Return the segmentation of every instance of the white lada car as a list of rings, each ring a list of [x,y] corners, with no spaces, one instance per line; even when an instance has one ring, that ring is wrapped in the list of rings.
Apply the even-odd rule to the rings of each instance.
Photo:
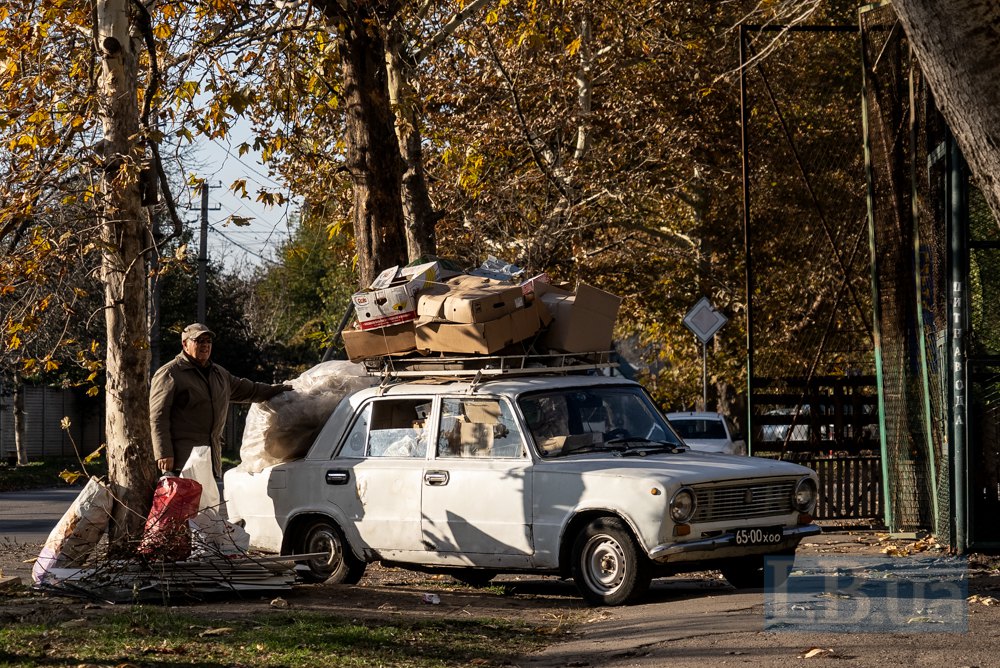
[[[490,379],[430,379],[386,384],[350,394],[340,403],[304,458],[271,466],[256,474],[234,469],[225,474],[225,494],[230,518],[243,521],[254,548],[287,555],[303,555],[307,578],[356,584],[370,561],[447,573],[469,584],[484,584],[500,573],[537,573],[571,577],[590,604],[615,605],[631,602],[644,594],[653,578],[690,570],[719,569],[734,587],[762,587],[766,555],[792,555],[802,538],[821,532],[810,517],[816,504],[817,478],[811,469],[776,460],[689,452],[640,385],[623,379],[603,376],[540,374]]]

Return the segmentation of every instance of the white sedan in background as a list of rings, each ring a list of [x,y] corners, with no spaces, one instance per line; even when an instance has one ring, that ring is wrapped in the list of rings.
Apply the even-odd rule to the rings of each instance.
[[[673,412],[666,415],[671,425],[689,447],[694,451],[738,455],[747,455],[746,443],[729,418],[714,412]]]

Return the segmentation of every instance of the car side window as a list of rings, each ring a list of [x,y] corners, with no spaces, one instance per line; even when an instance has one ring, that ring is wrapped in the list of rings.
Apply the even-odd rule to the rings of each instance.
[[[524,453],[520,431],[506,402],[495,399],[471,398],[447,398],[442,401],[440,425],[437,441],[436,457],[469,457],[520,458]]]
[[[426,456],[427,443],[425,426],[432,402],[424,397],[417,399],[381,399],[370,402],[359,415],[345,443],[345,453],[359,455],[363,453],[369,457],[391,457],[422,458]]]
[[[341,456],[352,457],[360,457],[364,455],[371,412],[371,404],[369,403],[358,413],[350,432],[347,437],[341,450]]]

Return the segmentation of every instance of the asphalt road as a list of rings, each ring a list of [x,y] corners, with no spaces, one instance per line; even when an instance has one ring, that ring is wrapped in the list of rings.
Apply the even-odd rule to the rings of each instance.
[[[54,489],[0,493],[0,539],[26,543],[37,543],[44,542],[48,535],[81,491],[82,487],[67,487]]]

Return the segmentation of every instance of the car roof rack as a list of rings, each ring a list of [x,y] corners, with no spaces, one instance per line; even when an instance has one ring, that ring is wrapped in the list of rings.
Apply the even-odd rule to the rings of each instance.
[[[611,360],[613,350],[589,353],[529,354],[460,357],[452,356],[430,357],[396,357],[388,356],[363,360],[369,375],[381,376],[384,382],[405,378],[430,378],[471,379],[475,382],[488,378],[511,376],[587,373],[615,370],[619,365]]]

